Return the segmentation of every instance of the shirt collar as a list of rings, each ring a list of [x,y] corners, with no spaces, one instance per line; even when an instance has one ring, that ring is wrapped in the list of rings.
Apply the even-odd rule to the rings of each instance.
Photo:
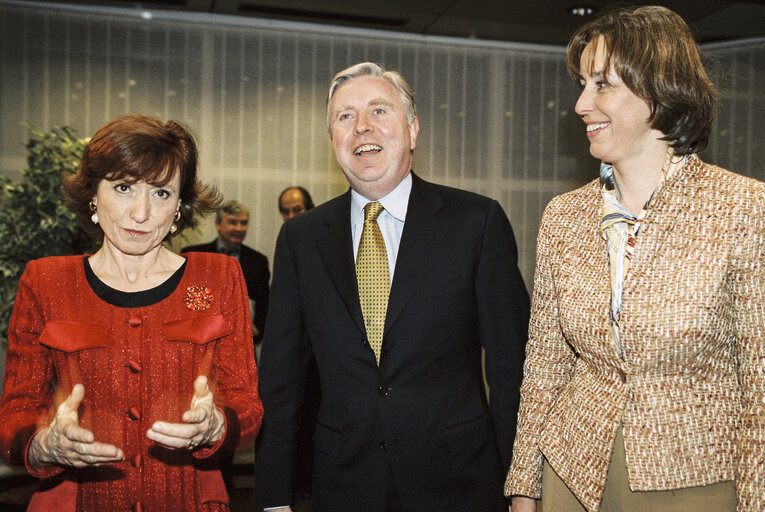
[[[229,253],[229,249],[221,242],[220,238],[216,238],[216,251],[220,253],[228,254],[238,254],[240,250],[241,245],[239,245],[233,249]]]
[[[400,222],[404,222],[408,208],[409,198],[412,186],[412,175],[410,171],[403,180],[390,192],[385,196],[377,200],[390,215]],[[351,190],[351,218],[354,224],[358,219],[359,215],[363,216],[363,212],[365,205],[371,201],[354,190]]]

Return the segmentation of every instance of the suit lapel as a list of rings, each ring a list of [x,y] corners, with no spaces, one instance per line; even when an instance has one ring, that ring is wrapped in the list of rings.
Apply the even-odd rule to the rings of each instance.
[[[413,182],[392,285],[388,305],[385,329],[386,333],[411,298],[425,274],[434,251],[437,251],[445,230],[436,228],[433,221],[437,211],[443,204],[441,199],[433,190],[430,184],[413,174]],[[325,267],[338,293],[344,302],[349,313],[361,332],[365,334],[365,329],[359,300],[352,246],[350,219],[350,191],[334,201],[326,217],[326,231],[317,241],[318,249]]]
[[[360,305],[353,254],[350,220],[350,191],[334,200],[333,204],[327,205],[331,208],[326,217],[325,223],[326,231],[317,241],[318,249],[325,267],[338,293],[344,302],[349,313],[361,332],[365,334],[365,329]]]
[[[413,174],[413,180],[404,227],[400,244],[389,299],[385,327],[386,334],[419,286],[419,283],[426,274],[434,251],[438,250],[445,231],[434,223],[436,213],[443,203],[430,184]]]

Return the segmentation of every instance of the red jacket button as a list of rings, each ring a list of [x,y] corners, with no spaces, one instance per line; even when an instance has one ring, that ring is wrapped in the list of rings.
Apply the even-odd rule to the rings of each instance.
[[[138,454],[133,458],[131,462],[133,466],[133,467],[141,469],[140,468],[142,467],[143,463],[142,455]]]
[[[140,410],[136,407],[131,407],[128,412],[129,416],[134,420],[138,420],[141,418],[141,414]]]
[[[133,327],[141,326],[142,322],[141,318],[136,317],[132,317],[126,321]]]
[[[138,373],[142,371],[142,365],[138,362],[134,360],[130,360],[127,364],[126,366],[134,373]]]
[[[133,505],[132,510],[134,512],[144,512],[144,508],[142,502],[138,501]]]

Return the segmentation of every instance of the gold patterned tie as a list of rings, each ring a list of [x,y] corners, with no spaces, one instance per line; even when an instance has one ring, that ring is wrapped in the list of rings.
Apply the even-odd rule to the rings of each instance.
[[[360,241],[356,263],[356,271],[360,301],[369,343],[373,350],[379,366],[384,326],[390,287],[390,277],[385,243],[377,219],[383,209],[382,205],[378,202],[370,202],[365,207],[365,213],[364,226]]]

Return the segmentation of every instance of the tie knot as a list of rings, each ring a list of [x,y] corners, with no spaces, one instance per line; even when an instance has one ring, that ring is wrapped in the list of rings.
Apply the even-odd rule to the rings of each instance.
[[[376,220],[380,214],[384,209],[380,202],[369,202],[365,207],[365,222],[376,221]]]

